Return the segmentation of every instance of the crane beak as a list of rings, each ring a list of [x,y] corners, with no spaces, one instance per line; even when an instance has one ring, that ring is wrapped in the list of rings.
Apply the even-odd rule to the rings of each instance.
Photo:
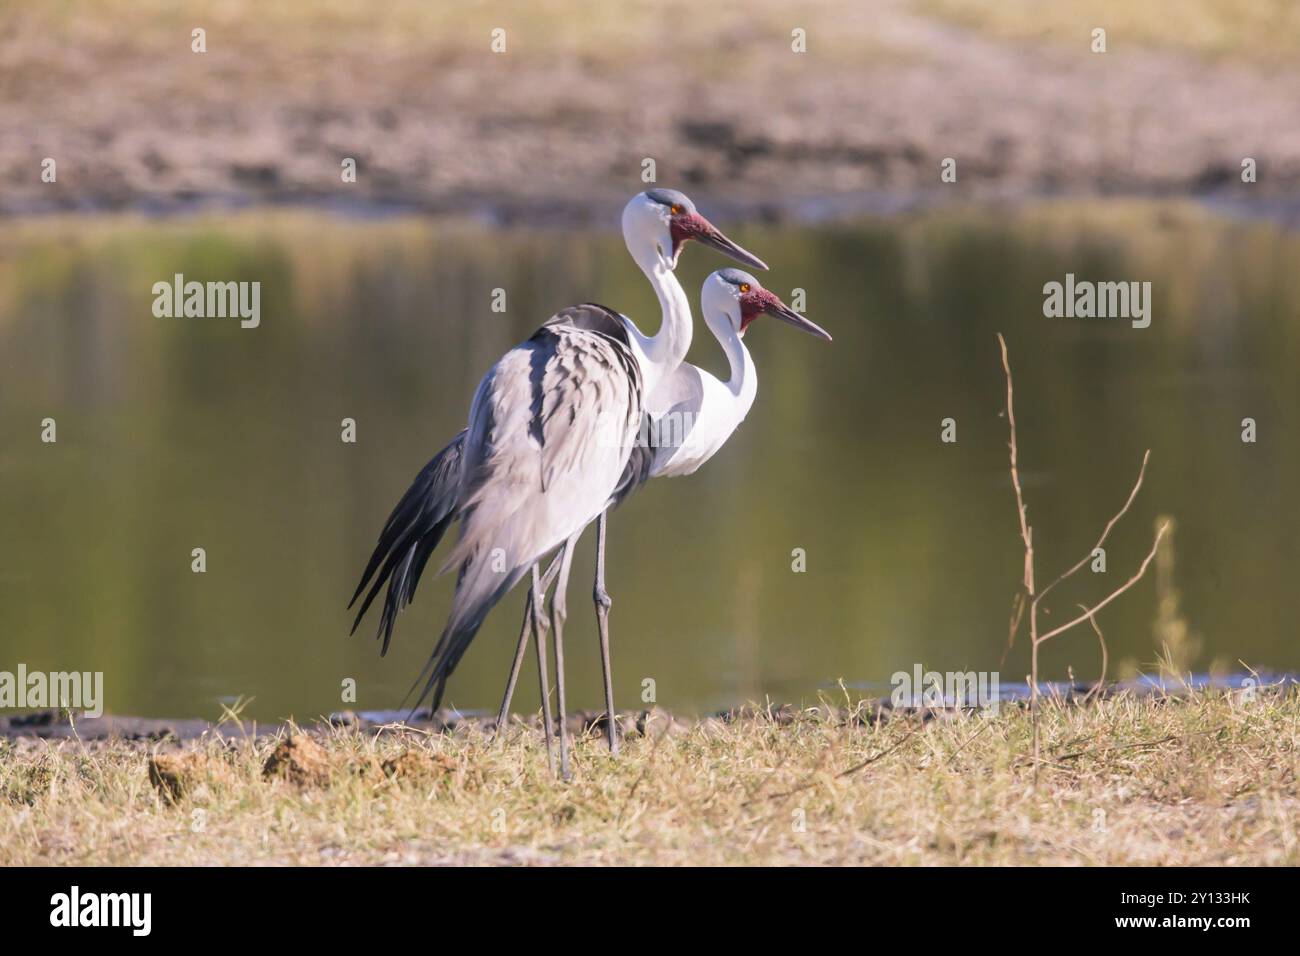
[[[788,307],[778,299],[774,298],[765,304],[764,312],[801,330],[827,341],[832,341],[832,336],[822,328]]]
[[[766,263],[727,237],[719,230],[706,221],[709,231],[703,233],[696,238],[703,244],[709,246],[737,261],[750,267],[765,270],[769,268]]]
[[[706,245],[743,264],[758,269],[767,270],[768,266],[760,259],[724,235],[719,229],[698,213],[692,213],[674,219],[671,227],[674,244],[673,259],[674,266],[686,240],[695,239]]]

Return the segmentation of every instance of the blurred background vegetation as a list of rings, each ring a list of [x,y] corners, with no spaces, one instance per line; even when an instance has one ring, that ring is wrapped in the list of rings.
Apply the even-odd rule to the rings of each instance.
[[[0,212],[111,209],[143,212],[294,201],[346,208],[470,212],[502,219],[576,217],[604,224],[607,207],[639,183],[645,157],[656,159],[658,178],[752,215],[840,216],[937,198],[985,199],[1068,194],[1221,194],[1240,200],[1291,198],[1300,182],[1299,8],[1285,1],[1155,0],[1148,2],[913,0],[694,3],[689,0],[545,0],[528,4],[395,0],[379,10],[363,0],[296,3],[255,0],[64,0],[0,6]],[[1260,160],[1259,181],[1244,190],[1238,176],[1243,155]],[[938,181],[943,157],[958,159],[958,188]],[[42,183],[39,164],[45,156],[59,160],[59,183]],[[343,157],[358,161],[357,183],[339,182]],[[1107,30],[1107,53],[1092,53],[1092,30]],[[191,52],[191,31],[205,30],[206,53]],[[505,30],[505,52],[491,52],[495,29]],[[792,52],[796,30],[807,52]]]

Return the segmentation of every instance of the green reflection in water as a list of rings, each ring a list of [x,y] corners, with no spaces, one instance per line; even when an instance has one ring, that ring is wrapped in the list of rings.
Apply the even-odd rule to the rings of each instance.
[[[1124,500],[1145,447],[1153,451],[1146,488],[1109,545],[1106,580],[1087,574],[1055,602],[1051,623],[1126,576],[1145,550],[1157,515],[1174,515],[1180,614],[1202,648],[1189,665],[1297,668],[1297,593],[1300,240],[1270,225],[1225,221],[1188,207],[1100,205],[954,213],[823,228],[749,226],[732,232],[777,267],[764,281],[780,294],[806,288],[809,314],[837,337],[829,346],[762,319],[747,337],[762,379],[756,408],[725,450],[697,476],[654,483],[612,518],[609,568],[617,699],[630,707],[653,677],[661,705],[690,712],[750,698],[806,699],[835,682],[878,683],[918,662],[937,670],[997,669],[1021,558],[1005,458],[1006,431],[995,332],[1007,334],[1016,376],[1022,467],[1044,580],[1092,546],[1102,522]],[[121,713],[216,716],[219,698],[253,695],[252,716],[306,718],[340,708],[340,681],[356,678],[361,709],[394,707],[421,666],[446,614],[450,581],[427,579],[383,660],[367,633],[348,639],[345,605],[382,521],[421,464],[461,426],[476,381],[495,358],[561,305],[601,300],[656,328],[656,302],[613,234],[507,231],[428,221],[363,222],[281,213],[164,223],[111,219],[10,224],[0,248],[0,668],[104,670],[108,709]],[[1154,322],[1141,332],[1121,321],[1044,319],[1041,287],[1069,272],[1081,279],[1152,281]],[[261,281],[262,328],[242,331],[235,320],[154,319],[151,286],[180,272],[188,279]],[[450,703],[483,710],[497,704],[524,596],[516,592],[491,618],[451,684]],[[574,569],[568,645],[573,707],[600,705],[587,540]],[[1145,581],[1101,616],[1114,661],[1154,661],[1155,581]],[[1047,648],[1045,676],[1096,676],[1096,643],[1082,630]],[[689,248],[680,274],[693,298],[705,273],[724,264],[711,251]],[[701,324],[691,358],[720,373],[724,359]],[[1007,682],[1025,674],[1028,654],[1018,645],[1001,670]],[[58,419],[58,444],[40,443],[40,421]],[[342,418],[358,420],[358,444],[340,442]],[[1258,420],[1258,444],[1240,442],[1240,421]],[[938,441],[943,418],[957,419],[957,444]],[[193,547],[207,549],[207,574],[190,573]],[[489,309],[495,287],[509,293],[504,316]],[[807,573],[791,572],[793,548],[807,550]],[[523,680],[518,706],[536,706],[532,680]]]

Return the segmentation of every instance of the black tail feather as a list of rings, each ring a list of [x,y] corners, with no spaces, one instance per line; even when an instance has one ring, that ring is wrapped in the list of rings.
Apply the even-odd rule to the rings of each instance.
[[[430,556],[459,512],[460,467],[465,434],[463,430],[424,467],[389,516],[348,607],[352,607],[363,592],[369,589],[352,626],[353,634],[372,603],[387,583],[387,590],[376,636],[382,640],[381,654],[387,651],[399,612],[413,600],[422,573]]]
[[[410,712],[412,716],[426,698],[430,698],[430,713],[435,712],[441,704],[448,680],[492,609],[523,577],[527,569],[517,569],[476,602],[462,615],[453,614],[428,660],[404,697],[399,710],[417,689],[421,688]],[[467,567],[462,566],[458,583],[458,591]]]

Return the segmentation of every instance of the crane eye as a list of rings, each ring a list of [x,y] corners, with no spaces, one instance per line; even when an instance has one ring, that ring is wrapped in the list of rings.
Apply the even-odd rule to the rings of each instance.
[[[747,283],[742,283],[739,287],[741,293],[744,294],[750,292],[751,286]]]
[[[683,207],[679,204],[672,204],[670,208],[673,215],[680,215],[683,211]]]

